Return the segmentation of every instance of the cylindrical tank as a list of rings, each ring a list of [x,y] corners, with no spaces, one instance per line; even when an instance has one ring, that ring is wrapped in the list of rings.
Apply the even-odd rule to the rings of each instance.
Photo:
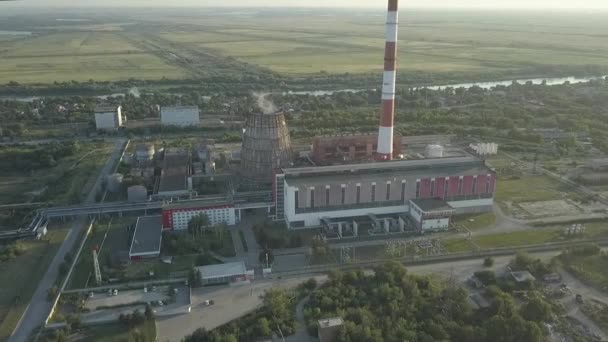
[[[141,185],[135,185],[137,186],[132,186],[127,189],[128,199],[129,202],[143,202],[147,201],[148,196],[146,187],[145,187]]]
[[[114,173],[116,174],[109,175],[107,178],[107,190],[110,192],[115,193],[120,191],[122,185],[123,179],[123,175],[119,173]]]
[[[427,145],[425,149],[425,158],[442,158],[444,154],[444,150],[443,146],[435,144],[431,145]]]
[[[155,152],[155,148],[154,144],[140,144],[136,146],[136,159],[141,162],[142,161],[148,161],[153,159],[154,157]]]
[[[244,132],[241,154],[241,176],[249,183],[262,184],[271,183],[272,179],[273,171],[282,167],[288,166],[292,159],[292,153],[289,132],[283,112],[250,114],[246,121],[246,128]]]

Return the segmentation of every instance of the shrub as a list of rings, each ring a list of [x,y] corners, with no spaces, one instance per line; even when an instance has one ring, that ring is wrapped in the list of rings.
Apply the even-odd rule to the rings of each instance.
[[[484,265],[486,267],[492,267],[494,264],[494,259],[491,257],[486,257],[484,260],[483,266]]]

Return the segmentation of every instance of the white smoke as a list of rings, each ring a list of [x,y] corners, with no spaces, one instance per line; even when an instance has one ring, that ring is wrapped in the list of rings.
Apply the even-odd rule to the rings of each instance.
[[[266,97],[270,94],[266,93],[253,93],[253,96],[256,97],[258,107],[263,113],[264,114],[271,114],[277,112],[278,110],[275,104],[270,100]]]

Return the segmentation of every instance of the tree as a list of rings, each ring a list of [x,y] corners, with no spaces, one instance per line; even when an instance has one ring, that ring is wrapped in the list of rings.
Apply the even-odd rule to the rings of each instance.
[[[151,306],[148,304],[146,304],[145,311],[144,315],[145,313],[146,320],[152,321],[155,318],[154,313]]]
[[[188,223],[188,232],[197,239],[201,237],[204,231],[210,224],[209,217],[205,214],[200,214],[191,218],[191,219]]]
[[[255,330],[256,328],[256,334],[261,337],[268,337],[271,335],[272,331],[269,320],[264,317],[262,317],[257,320]]]
[[[202,284],[201,273],[199,269],[195,267],[192,267],[189,273],[188,279],[189,283],[192,288],[196,288],[202,286]]]
[[[494,264],[494,259],[491,257],[486,257],[484,260],[484,266],[487,267],[492,267]]]
[[[521,314],[523,318],[529,321],[540,322],[538,323],[551,321],[552,311],[551,306],[541,298],[537,295],[533,295],[528,302],[521,307]]]

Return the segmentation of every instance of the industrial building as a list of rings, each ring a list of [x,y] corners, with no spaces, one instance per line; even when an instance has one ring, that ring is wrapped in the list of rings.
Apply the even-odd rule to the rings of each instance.
[[[135,228],[129,252],[129,256],[130,260],[138,260],[146,258],[150,258],[159,257],[160,255],[162,236],[162,216],[148,216],[138,217]]]
[[[191,181],[190,154],[188,149],[180,148],[167,148],[164,152],[164,157],[163,162],[162,173],[160,177],[156,198],[175,198],[187,196],[191,193]]]
[[[492,209],[496,183],[496,174],[480,159],[473,156],[463,157],[417,160],[394,161],[314,167],[284,168],[275,175],[274,194],[277,219],[285,220],[291,229],[321,226],[323,220],[349,219],[374,215],[402,215],[410,212],[410,200],[438,198],[446,202],[453,210],[449,210],[450,214],[485,212]]]
[[[321,136],[313,138],[312,151],[312,160],[318,165],[327,165],[339,162],[352,162],[357,161],[372,160],[377,152],[377,148],[378,134],[345,134],[341,135]],[[393,148],[395,155],[401,154],[402,136],[395,133],[393,141]]]
[[[235,225],[237,222],[237,216],[234,204],[227,202],[220,203],[215,201],[190,201],[165,205],[162,210],[163,224],[163,229],[168,230],[184,230],[188,228],[188,224],[192,218],[198,215],[205,214],[209,219],[210,225],[215,225],[224,223],[228,225]]]
[[[419,198],[409,200],[409,216],[414,222],[418,231],[423,232],[421,233],[436,231],[449,230],[451,217],[455,214],[456,210],[445,201],[438,198]]]
[[[196,126],[200,126],[200,109],[196,106],[176,106],[172,107],[161,107],[161,124],[164,126],[176,126],[181,127]]]
[[[121,106],[99,106],[95,108],[95,121],[97,130],[115,130],[123,126],[122,110]]]
[[[245,180],[244,185],[253,186],[273,183],[273,171],[279,168],[288,166],[292,160],[292,152],[289,132],[283,112],[275,112],[273,113],[253,113],[248,116],[244,132],[241,155],[241,176]]]
[[[343,319],[339,317],[334,318],[322,319],[318,321],[318,338],[320,342],[332,342],[337,340],[340,331],[344,323]]]
[[[243,261],[235,262],[198,267],[203,285],[216,284],[233,283],[249,281],[253,280],[254,276],[254,270],[248,271]]]

